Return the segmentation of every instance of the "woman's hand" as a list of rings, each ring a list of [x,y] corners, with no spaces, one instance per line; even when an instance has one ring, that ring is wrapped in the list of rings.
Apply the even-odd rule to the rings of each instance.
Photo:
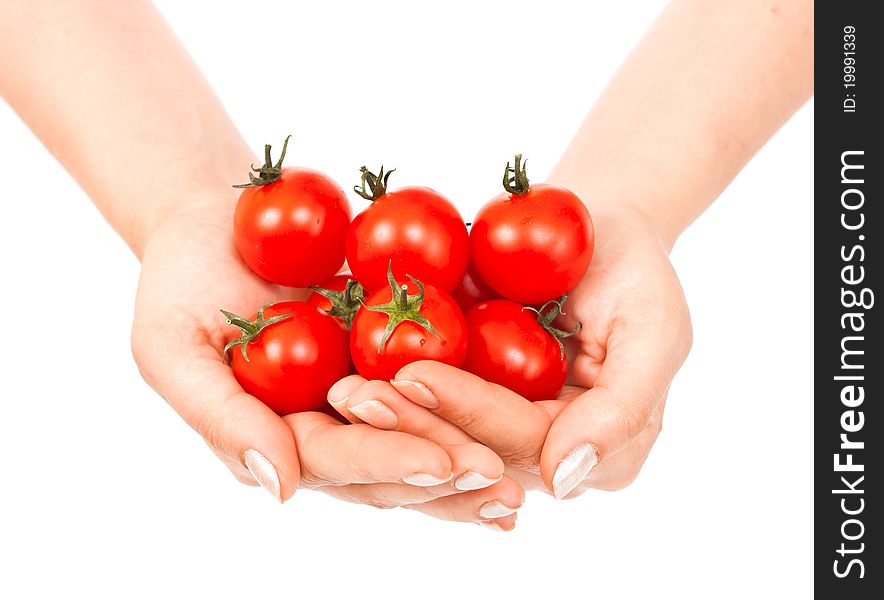
[[[249,271],[237,254],[231,238],[232,202],[198,204],[165,220],[150,238],[144,253],[132,335],[132,349],[143,376],[201,436],[240,481],[265,487],[279,502],[290,498],[299,487],[319,489],[342,499],[386,507],[417,505],[418,510],[426,501],[452,496],[444,513],[434,509],[425,512],[453,520],[477,521],[489,489],[510,501],[520,503],[524,491],[514,481],[503,477],[504,465],[494,452],[475,442],[441,445],[404,433],[380,431],[365,425],[349,426],[326,414],[316,412],[294,414],[281,418],[239,386],[229,367],[222,362],[222,350],[232,334],[218,308],[224,307],[240,314],[251,314],[257,307],[275,301],[303,297],[305,292],[269,284]],[[514,516],[496,521],[501,528],[512,528]]]
[[[666,249],[651,221],[642,213],[620,207],[594,212],[598,246],[589,271],[568,299],[562,325],[566,330],[581,322],[581,331],[565,342],[570,363],[568,383],[558,399],[532,403],[504,388],[448,366],[431,362],[417,362],[403,368],[393,382],[365,382],[355,375],[341,381],[330,392],[331,405],[352,420],[423,436],[442,444],[477,440],[495,451],[507,464],[507,473],[528,488],[546,488],[562,499],[590,488],[614,490],[634,480],[659,433],[669,384],[686,356],[692,340],[689,315],[678,280],[668,260]],[[370,411],[358,406],[365,400],[377,400]]]

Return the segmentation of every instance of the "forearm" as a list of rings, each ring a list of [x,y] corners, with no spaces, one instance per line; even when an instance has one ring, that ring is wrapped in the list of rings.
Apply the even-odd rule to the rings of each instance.
[[[719,0],[674,0],[664,11],[619,70],[585,120],[549,180],[570,187],[588,202],[590,209],[603,211],[613,205],[638,209],[658,224],[663,243],[670,248],[678,236],[719,194],[766,141],[813,93],[813,4],[805,0],[756,0],[744,2],[723,2]]]
[[[199,70],[154,7],[147,1],[74,0],[62,3],[51,0],[5,1],[0,2],[0,54],[6,57],[0,64],[0,93],[84,189],[111,224],[139,257],[151,232],[166,216],[191,204],[204,202],[233,203],[236,195],[230,184],[244,178],[252,155]]]

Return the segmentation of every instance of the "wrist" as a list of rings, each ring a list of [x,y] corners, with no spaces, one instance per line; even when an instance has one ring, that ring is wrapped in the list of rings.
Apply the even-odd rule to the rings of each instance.
[[[668,255],[684,228],[674,214],[653,201],[651,196],[636,191],[636,180],[631,178],[628,184],[614,181],[609,185],[600,180],[595,181],[558,178],[553,175],[550,182],[570,189],[586,204],[595,225],[613,221],[632,223],[638,228],[649,233],[657,239]]]
[[[603,214],[637,219],[650,227],[669,253],[680,235],[697,215],[692,210],[696,199],[704,196],[704,190],[700,182],[672,177],[673,170],[666,166],[665,158],[657,161],[626,160],[618,157],[616,153],[604,153],[593,147],[567,151],[549,177],[548,182],[566,187],[578,195],[587,206],[594,219]]]
[[[148,197],[134,198],[132,202],[137,208],[132,214],[129,230],[121,233],[140,261],[144,249],[156,232],[167,223],[182,214],[200,210],[214,214],[232,224],[233,212],[241,191],[232,186],[247,179],[250,165],[254,162],[254,156],[243,143],[218,144],[215,153],[203,155],[194,163],[187,164],[185,169],[176,169],[174,177],[170,176],[167,184],[152,187]]]
[[[128,231],[120,232],[139,260],[141,259],[144,249],[158,230],[166,224],[182,214],[200,210],[211,210],[232,223],[233,211],[239,194],[227,181],[216,184],[174,191],[170,190],[168,194],[141,204],[140,210],[135,213]]]

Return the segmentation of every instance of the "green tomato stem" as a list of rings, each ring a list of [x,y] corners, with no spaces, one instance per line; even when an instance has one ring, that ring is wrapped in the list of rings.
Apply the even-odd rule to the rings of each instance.
[[[233,185],[234,188],[240,188],[259,187],[273,182],[277,180],[281,177],[282,164],[286,154],[288,142],[292,136],[290,134],[285,140],[279,160],[274,165],[271,156],[271,144],[265,144],[265,163],[259,169],[252,165],[251,169],[257,176],[251,172],[249,174],[250,183]]]

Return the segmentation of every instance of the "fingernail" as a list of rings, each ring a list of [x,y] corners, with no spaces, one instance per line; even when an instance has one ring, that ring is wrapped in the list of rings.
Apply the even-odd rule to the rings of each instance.
[[[330,398],[328,398],[328,403],[335,407],[339,407],[346,404],[351,396],[348,396],[344,398],[339,400],[333,400]]]
[[[553,478],[553,489],[556,499],[562,499],[577,487],[583,481],[598,462],[599,456],[597,448],[589,443],[583,443],[574,448],[558,465]]]
[[[246,466],[252,475],[262,488],[268,492],[278,501],[282,503],[279,478],[276,470],[271,462],[259,452],[253,449],[249,449],[244,452],[243,458]]]
[[[458,477],[454,482],[454,486],[457,490],[466,491],[482,489],[490,486],[498,482],[502,479],[502,475],[494,479],[489,478],[477,472],[471,471],[467,471]]]
[[[499,501],[496,500],[485,503],[480,507],[478,512],[480,517],[488,519],[499,518],[507,516],[517,512],[518,508],[513,508],[506,505]]]
[[[430,487],[442,484],[448,482],[453,478],[453,474],[451,474],[446,478],[439,478],[429,474],[421,473],[410,475],[403,478],[402,481],[407,484],[420,487]]]
[[[367,423],[379,428],[386,429],[396,428],[398,421],[398,417],[394,411],[380,401],[371,399],[373,400],[366,400],[355,405],[351,405],[347,407],[349,411]]]
[[[439,407],[439,403],[436,397],[427,386],[419,382],[408,380],[391,380],[390,383],[412,401],[429,409],[435,409]]]

